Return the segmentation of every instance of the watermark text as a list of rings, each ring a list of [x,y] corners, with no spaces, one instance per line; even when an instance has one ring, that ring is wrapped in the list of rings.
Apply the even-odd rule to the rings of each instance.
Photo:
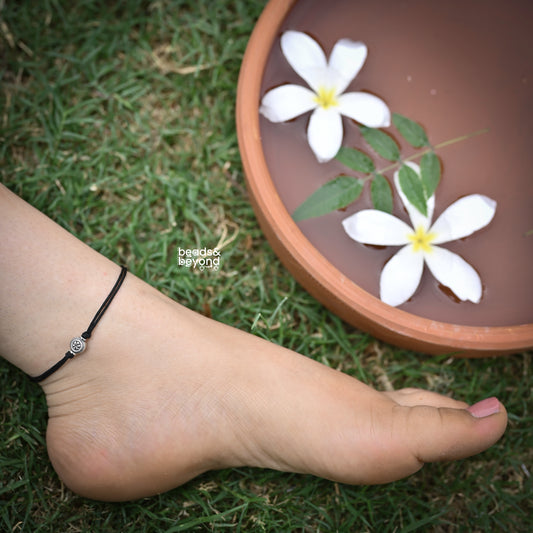
[[[218,270],[220,265],[220,250],[217,248],[212,249],[208,248],[183,248],[179,247],[177,255],[177,263],[179,267],[192,268],[202,270],[208,269],[213,270]]]

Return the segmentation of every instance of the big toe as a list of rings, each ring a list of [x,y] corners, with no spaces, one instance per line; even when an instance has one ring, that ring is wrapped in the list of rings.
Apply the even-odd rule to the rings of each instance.
[[[493,445],[504,433],[507,422],[506,409],[495,399],[491,399],[469,408],[428,405],[405,406],[397,404],[387,409],[387,413],[380,418],[381,430],[374,432],[374,441],[370,448],[368,469],[359,469],[359,476],[364,482],[383,483],[394,481],[415,473],[426,463],[462,459],[481,452]],[[347,475],[342,480],[350,483],[362,481]],[[374,430],[379,420],[374,416]]]
[[[448,460],[462,459],[481,452],[493,445],[504,433],[507,423],[507,416],[504,406],[495,398],[489,398],[467,409],[459,409],[444,407],[415,406],[408,408],[404,414],[405,418],[405,438],[409,444],[410,450],[421,463]]]

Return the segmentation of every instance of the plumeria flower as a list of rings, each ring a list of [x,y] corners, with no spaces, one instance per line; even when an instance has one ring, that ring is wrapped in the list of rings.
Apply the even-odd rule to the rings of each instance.
[[[288,31],[281,36],[281,49],[288,62],[299,76],[305,80],[310,88],[294,84],[286,84],[273,89],[266,93],[262,100],[260,111],[266,118],[273,122],[282,122],[290,120],[312,110],[307,132],[308,141],[319,162],[325,162],[335,157],[342,143],[343,133],[342,114],[366,126],[377,128],[390,126],[390,112],[386,104],[376,96],[363,92],[355,92],[343,93],[362,68],[367,56],[367,48],[364,43],[343,39],[336,43],[328,61],[320,45],[304,32]]]
[[[447,287],[462,301],[480,302],[482,292],[482,284],[479,276],[472,266],[458,255],[437,245],[466,237],[489,224],[495,214],[496,202],[486,196],[474,194],[461,198],[449,206],[431,226],[435,200],[433,195],[427,202],[427,216],[420,213],[409,201],[401,190],[397,171],[394,177],[395,185],[412,223],[412,227],[394,216],[378,210],[362,210],[343,220],[343,227],[350,237],[360,243],[385,246],[404,246],[385,264],[380,277],[380,299],[393,306],[401,305],[412,297],[420,282],[425,263],[435,278],[443,285]],[[420,167],[413,163],[407,163],[415,172],[420,173]]]

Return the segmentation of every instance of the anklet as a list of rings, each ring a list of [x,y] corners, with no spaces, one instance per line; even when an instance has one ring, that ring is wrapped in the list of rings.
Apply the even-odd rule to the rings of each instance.
[[[64,365],[66,362],[84,351],[86,347],[86,341],[90,338],[95,327],[107,309],[120,288],[127,272],[127,268],[122,265],[120,274],[116,282],[111,291],[97,312],[86,331],[78,337],[73,338],[70,342],[70,349],[66,352],[65,356],[48,370],[36,377],[30,377],[31,381],[35,382],[39,382],[45,379],[51,375]]]

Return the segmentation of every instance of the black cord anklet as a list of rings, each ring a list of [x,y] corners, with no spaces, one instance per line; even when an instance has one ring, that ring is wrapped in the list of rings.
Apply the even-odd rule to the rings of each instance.
[[[70,343],[70,349],[66,352],[65,356],[48,370],[36,377],[30,377],[31,381],[35,382],[39,382],[45,379],[51,375],[64,365],[66,362],[84,351],[86,347],[86,342],[91,336],[94,329],[120,288],[125,278],[128,269],[122,265],[120,274],[116,282],[111,291],[97,312],[86,331],[79,336],[72,339]]]

